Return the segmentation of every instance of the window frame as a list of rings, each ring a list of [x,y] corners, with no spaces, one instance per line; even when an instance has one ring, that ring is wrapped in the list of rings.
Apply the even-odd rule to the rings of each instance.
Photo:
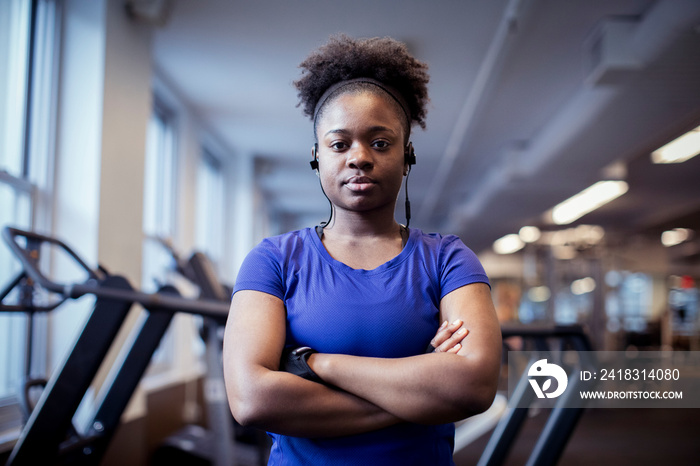
[[[157,292],[152,282],[156,282],[164,284],[170,282],[169,271],[164,265],[167,261],[164,248],[158,242],[163,240],[170,241],[176,235],[177,221],[176,213],[178,177],[178,126],[176,113],[163,103],[159,96],[154,94],[152,110],[147,138],[145,159],[143,229],[144,239],[142,245],[142,288],[146,291]],[[167,374],[175,365],[175,339],[173,325],[171,325],[153,355],[145,377],[151,378]],[[149,184],[155,180],[155,199],[147,199],[151,194]],[[155,121],[159,125],[158,134],[153,135],[151,126]],[[153,255],[159,256],[161,260],[155,260],[161,264],[153,268]],[[159,170],[159,165],[163,162],[167,162],[167,170]],[[150,226],[151,217],[154,213],[157,220]],[[154,136],[158,137],[157,141],[150,140]],[[150,152],[155,149],[155,156]],[[157,273],[152,272],[160,267]],[[148,157],[155,157],[154,161]],[[155,168],[155,175],[151,172]],[[154,149],[153,144],[158,144]]]
[[[14,226],[35,230],[42,229],[47,230],[51,223],[54,155],[59,61],[61,41],[62,4],[55,0],[20,0],[16,2],[29,9],[27,13],[26,62],[22,66],[25,72],[21,122],[21,135],[16,135],[20,145],[19,171],[13,174],[0,165],[0,185],[10,188],[16,195],[16,202],[20,202],[21,195],[26,198],[27,206],[25,219],[19,223],[16,214],[11,222]],[[21,346],[23,354],[19,379],[47,373],[47,338],[48,328],[47,319],[37,316],[32,319],[25,315],[14,314],[24,320],[24,330],[12,347],[7,346],[9,355]],[[24,423],[19,394],[17,390],[0,397],[0,452],[10,449],[18,437]],[[11,261],[10,277],[20,271],[17,261]],[[31,344],[31,360],[27,360],[26,344]],[[47,258],[42,258],[42,263],[48,263]]]
[[[205,146],[203,146],[197,168],[197,188],[195,230],[195,240],[198,250],[204,252],[215,265],[220,263],[223,259],[225,245],[224,238],[224,211],[225,181],[224,166],[217,156]],[[202,182],[200,170],[207,170],[216,177],[216,183],[208,182],[204,187],[199,184]],[[200,229],[201,225],[208,225],[204,231]],[[213,204],[213,210],[218,210],[218,214],[209,208]],[[212,193],[212,189],[216,189],[219,193]]]

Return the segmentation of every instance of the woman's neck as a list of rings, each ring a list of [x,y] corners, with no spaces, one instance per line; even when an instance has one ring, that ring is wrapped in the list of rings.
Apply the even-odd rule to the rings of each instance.
[[[363,238],[389,238],[394,237],[400,232],[399,225],[392,215],[368,213],[364,212],[345,212],[338,214],[337,209],[330,224],[324,227],[324,234],[339,238],[353,238],[359,240]]]
[[[327,227],[321,232],[321,240],[328,253],[335,259],[353,268],[358,269],[372,270],[400,254],[407,239],[408,233],[393,218],[386,216],[382,219],[371,219],[366,215],[340,215]]]

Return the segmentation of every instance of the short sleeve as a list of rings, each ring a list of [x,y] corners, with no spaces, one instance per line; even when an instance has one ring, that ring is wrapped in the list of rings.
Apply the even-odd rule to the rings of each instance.
[[[440,264],[440,298],[461,287],[473,283],[486,283],[490,288],[490,283],[482,265],[474,252],[465,245],[458,237],[450,235],[445,237],[441,246],[439,258]]]
[[[242,290],[251,290],[263,292],[284,299],[285,291],[283,269],[283,261],[281,251],[273,243],[268,240],[263,240],[245,258],[239,270],[234,287],[233,294]]]

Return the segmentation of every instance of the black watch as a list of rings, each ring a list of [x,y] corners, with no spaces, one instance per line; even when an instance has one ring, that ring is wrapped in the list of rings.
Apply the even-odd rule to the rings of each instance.
[[[309,380],[320,383],[323,383],[322,379],[308,366],[308,358],[317,351],[307,346],[306,346],[293,349],[287,348],[283,351],[280,366],[280,370],[288,372]]]

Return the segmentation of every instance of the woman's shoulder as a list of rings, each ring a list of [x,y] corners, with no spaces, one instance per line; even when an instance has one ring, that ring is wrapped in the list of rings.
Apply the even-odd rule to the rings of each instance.
[[[419,229],[415,229],[411,228],[411,233],[418,244],[438,252],[446,248],[453,247],[463,247],[469,249],[459,237],[453,234],[443,234],[435,232],[425,232]]]
[[[480,261],[475,253],[458,236],[450,234],[428,233],[419,232],[415,234],[422,247],[422,253],[425,257],[426,263],[431,264],[439,275],[442,286],[442,296],[455,289],[466,284],[477,282],[489,283],[488,278]]]
[[[309,234],[309,229],[301,229],[265,238],[249,251],[243,263],[242,268],[247,270],[258,271],[267,268],[271,268],[280,272],[286,269],[290,261],[298,260],[310,248],[304,248],[304,243]]]
[[[313,228],[304,228],[265,238],[252,249],[251,254],[268,256],[273,258],[278,261],[285,262],[293,257],[297,257],[305,251],[310,249],[304,245],[308,244]]]
[[[308,237],[309,233],[312,229],[310,228],[305,228],[296,230],[268,237],[261,241],[260,245],[275,246],[280,249],[284,249],[298,245],[304,241]]]
[[[418,230],[415,234],[418,252],[428,260],[435,261],[441,268],[449,263],[460,262],[479,264],[480,262],[475,252],[465,244],[459,236],[452,234],[428,233]]]

